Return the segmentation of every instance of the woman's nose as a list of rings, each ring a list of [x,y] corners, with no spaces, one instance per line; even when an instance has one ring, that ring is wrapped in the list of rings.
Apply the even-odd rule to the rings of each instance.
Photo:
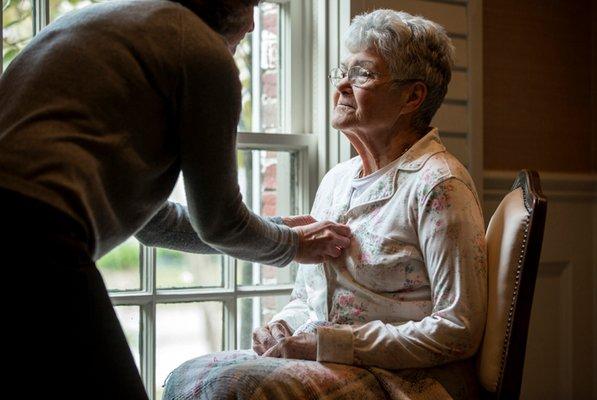
[[[351,93],[352,91],[352,85],[350,84],[348,76],[345,76],[338,82],[337,89],[340,93]]]

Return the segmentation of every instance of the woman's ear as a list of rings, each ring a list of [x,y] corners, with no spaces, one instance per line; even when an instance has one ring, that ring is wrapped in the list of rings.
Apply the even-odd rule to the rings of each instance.
[[[417,110],[421,105],[425,99],[427,94],[427,87],[422,81],[418,81],[414,83],[406,90],[408,97],[401,113],[405,114],[411,113]]]

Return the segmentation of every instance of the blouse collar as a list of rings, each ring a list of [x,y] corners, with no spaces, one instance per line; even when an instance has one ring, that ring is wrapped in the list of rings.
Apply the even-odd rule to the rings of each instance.
[[[421,169],[424,165],[433,155],[447,151],[439,136],[438,128],[434,128],[420,139],[408,150],[399,158],[392,168],[387,171],[381,176],[359,197],[359,201],[351,207],[351,209],[374,202],[385,200],[393,196],[397,188],[397,174],[400,170],[413,172]],[[349,175],[351,180],[362,166],[361,157],[355,157],[353,166],[355,167],[354,173]]]

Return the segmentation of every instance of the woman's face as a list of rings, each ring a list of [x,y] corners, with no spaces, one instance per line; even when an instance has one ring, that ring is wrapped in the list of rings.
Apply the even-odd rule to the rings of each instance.
[[[406,100],[402,94],[402,90],[393,87],[389,69],[387,63],[374,51],[368,50],[350,54],[340,66],[345,72],[354,66],[359,66],[368,70],[375,75],[364,85],[360,87],[353,86],[348,82],[348,77],[344,77],[339,83],[333,97],[334,107],[332,118],[332,126],[345,132],[368,133],[381,129],[385,130],[391,129],[397,124],[401,109]]]

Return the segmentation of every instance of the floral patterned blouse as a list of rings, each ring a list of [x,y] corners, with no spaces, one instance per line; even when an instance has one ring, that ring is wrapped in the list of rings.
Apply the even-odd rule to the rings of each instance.
[[[475,353],[482,338],[486,313],[486,255],[484,221],[472,179],[463,165],[446,150],[439,137],[437,129],[433,129],[410,148],[391,169],[386,172],[349,206],[353,180],[363,165],[359,156],[334,167],[324,178],[318,190],[311,214],[318,220],[331,220],[349,225],[353,233],[351,246],[337,259],[329,259],[318,265],[300,265],[290,302],[272,320],[286,320],[293,330],[327,321],[317,327],[318,344],[317,355],[318,361],[377,366],[390,369],[429,367],[469,357]]]

